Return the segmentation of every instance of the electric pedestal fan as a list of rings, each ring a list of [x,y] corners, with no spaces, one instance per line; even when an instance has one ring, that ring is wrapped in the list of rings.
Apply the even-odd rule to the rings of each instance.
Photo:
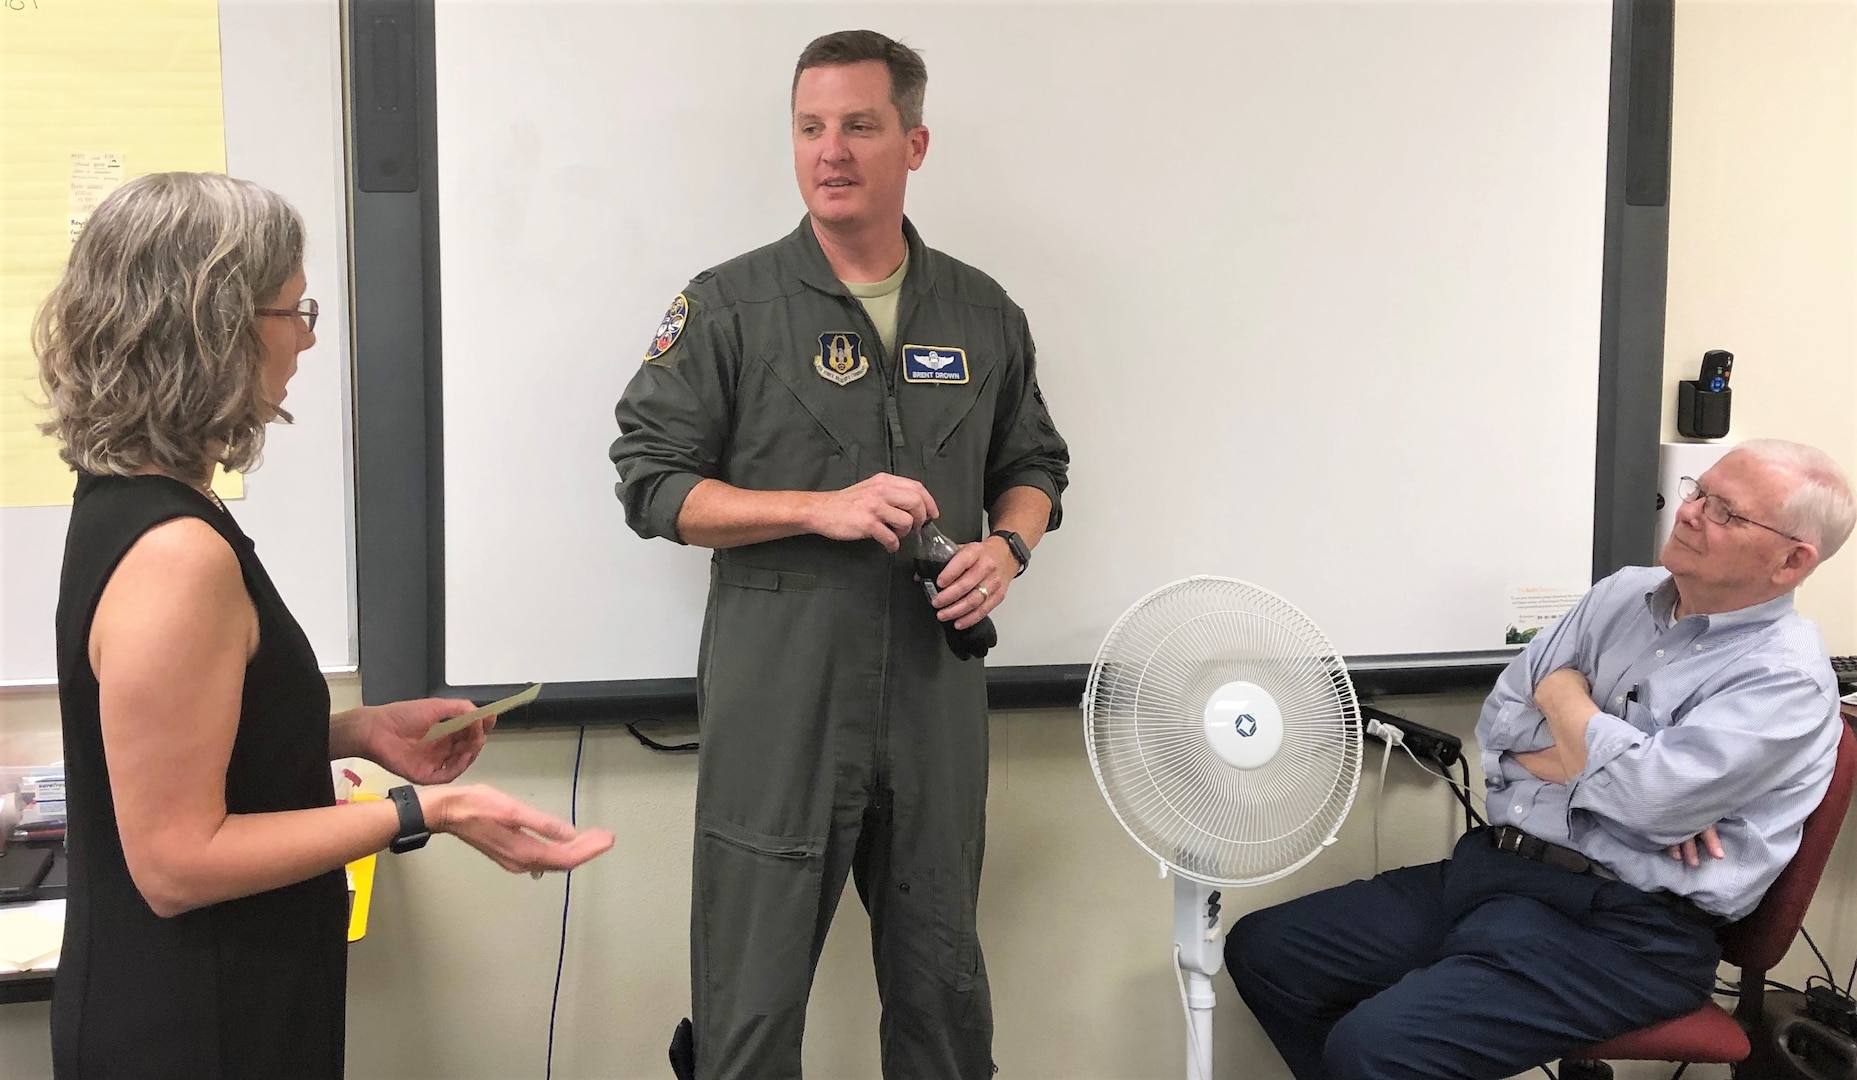
[[[1111,628],[1093,664],[1084,696],[1086,743],[1095,775],[1109,806],[1132,837],[1175,878],[1175,953],[1188,1026],[1188,1080],[1211,1080],[1213,980],[1222,963],[1218,889],[1267,883],[1300,868],[1331,842],[1355,799],[1362,756],[1358,703],[1344,666],[1326,636],[1301,611],[1267,589],[1227,577],[1197,576],[1164,586],[1136,602]]]

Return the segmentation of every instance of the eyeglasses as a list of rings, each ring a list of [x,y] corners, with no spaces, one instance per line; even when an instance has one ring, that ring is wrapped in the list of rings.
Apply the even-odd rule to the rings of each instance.
[[[1801,538],[1784,532],[1774,527],[1739,514],[1730,509],[1729,504],[1719,496],[1705,491],[1694,478],[1685,476],[1680,478],[1679,494],[1683,502],[1688,503],[1700,499],[1703,503],[1703,516],[1715,524],[1725,526],[1732,521],[1738,521],[1765,529],[1790,540],[1805,543]]]
[[[306,330],[313,332],[319,315],[319,306],[316,300],[307,298],[300,301],[295,308],[272,308],[260,307],[254,309],[256,315],[274,317],[293,317],[301,319]]]

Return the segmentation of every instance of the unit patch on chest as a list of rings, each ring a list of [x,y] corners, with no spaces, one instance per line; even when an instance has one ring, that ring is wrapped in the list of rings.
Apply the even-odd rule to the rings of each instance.
[[[966,384],[969,380],[969,370],[964,350],[959,348],[905,344],[902,348],[904,381],[912,383]]]
[[[869,359],[862,353],[859,334],[851,331],[829,331],[819,335],[820,353],[814,357],[814,369],[823,378],[842,387],[861,378],[869,371]]]

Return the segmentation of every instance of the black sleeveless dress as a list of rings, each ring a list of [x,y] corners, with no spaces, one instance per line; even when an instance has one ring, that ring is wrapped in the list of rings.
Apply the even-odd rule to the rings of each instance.
[[[59,684],[66,758],[69,866],[66,927],[51,1011],[54,1074],[62,1080],[133,1077],[137,1080],[340,1077],[343,1071],[347,898],[342,871],[165,919],[154,915],[129,876],[117,827],[100,724],[98,684],[88,659],[88,637],[101,592],[123,556],[148,529],[179,516],[197,517],[211,524],[235,551],[258,619],[259,647],[246,668],[238,728],[225,779],[226,809],[235,815],[331,806],[328,693],[310,646],[236,522],[195,489],[164,476],[108,477],[79,477],[67,540],[56,623]]]

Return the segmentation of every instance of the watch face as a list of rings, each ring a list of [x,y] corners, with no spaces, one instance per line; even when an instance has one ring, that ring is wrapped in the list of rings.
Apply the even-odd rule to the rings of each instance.
[[[1015,560],[1019,563],[1021,572],[1029,563],[1029,550],[1019,535],[1009,530],[998,530],[993,534],[1002,538],[1006,543]]]
[[[397,837],[390,843],[390,849],[396,854],[409,852],[423,848],[430,838],[430,832],[421,832],[405,836]]]

